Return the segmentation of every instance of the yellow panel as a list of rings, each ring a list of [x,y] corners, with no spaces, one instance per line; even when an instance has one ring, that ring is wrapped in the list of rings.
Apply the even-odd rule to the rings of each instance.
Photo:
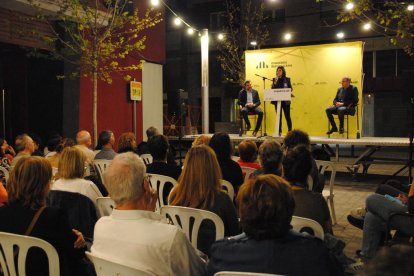
[[[359,94],[359,114],[361,118],[362,98],[362,70],[363,42],[357,42],[341,43],[271,49],[246,51],[246,78],[252,80],[254,89],[258,90],[262,103],[261,107],[264,108],[263,97],[263,80],[254,74],[262,75],[271,79],[276,76],[276,67],[285,66],[287,77],[291,77],[294,98],[292,98],[291,109],[292,124],[294,129],[302,129],[310,135],[319,136],[325,135],[328,128],[328,121],[324,110],[331,105],[338,89],[341,85],[342,76],[351,76],[352,84],[358,88]],[[267,101],[266,106],[266,125],[268,134],[273,135],[275,131],[275,124],[276,112],[274,106]],[[355,138],[357,128],[356,116],[349,116],[349,136]],[[283,125],[282,134],[287,132],[286,121],[283,115]],[[265,88],[271,89],[271,81],[266,81]],[[337,121],[337,116],[333,115]]]

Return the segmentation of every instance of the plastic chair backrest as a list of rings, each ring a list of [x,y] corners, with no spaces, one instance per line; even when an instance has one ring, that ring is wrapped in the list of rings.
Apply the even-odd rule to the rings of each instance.
[[[227,271],[221,271],[216,273],[215,272],[214,276],[250,276],[282,276],[278,274],[256,273],[252,272],[245,272]]]
[[[329,184],[329,195],[327,196],[333,196],[333,190],[335,181],[336,173],[336,167],[334,162],[330,161],[315,160],[320,174],[324,175],[326,169],[330,168],[331,172],[331,174]]]
[[[161,215],[172,221],[171,222],[175,225],[179,226],[184,232],[194,247],[197,248],[197,239],[201,224],[203,220],[209,220],[213,222],[215,226],[216,234],[215,240],[218,240],[224,238],[224,224],[221,218],[216,214],[212,212],[204,210],[186,207],[176,206],[162,206],[161,209]],[[191,228],[191,223],[193,220],[192,229]]]
[[[115,207],[115,202],[109,197],[98,197],[96,200],[96,205],[99,213],[101,217],[103,216],[107,216],[111,215],[112,212]]]
[[[103,174],[104,174],[106,170],[109,166],[112,160],[98,159],[94,159],[93,162],[94,167],[97,174],[100,178],[102,183],[104,183]]]
[[[0,265],[5,276],[17,276],[15,275],[26,276],[26,267],[25,263],[28,251],[32,247],[37,247],[43,250],[46,254],[48,259],[49,271],[49,275],[56,276],[54,275],[59,275],[59,259],[58,254],[55,248],[49,243],[43,240],[38,238],[21,235],[14,234],[10,233],[0,232],[0,243],[1,247],[0,256]],[[19,248],[17,259],[17,267],[15,263],[14,250],[15,245]]]
[[[244,181],[247,181],[250,177],[250,175],[256,171],[256,169],[248,167],[245,167],[241,166],[242,172],[244,177]]]
[[[148,165],[152,163],[153,162],[153,158],[151,154],[141,154],[140,156],[143,160],[146,166],[147,165]]]
[[[229,181],[222,179],[221,181],[223,190],[225,190],[230,198],[232,202],[234,200],[234,196],[235,194],[233,186]]]
[[[309,228],[313,230],[313,237],[314,236],[322,240],[324,240],[324,231],[321,225],[317,222],[311,219],[295,216],[293,216],[292,219],[291,224],[294,230],[298,232],[303,232],[303,230],[307,230],[304,228]],[[312,233],[307,233],[311,234],[312,236]]]
[[[158,194],[158,197],[156,205],[156,212],[160,212],[159,211],[163,205],[168,205],[168,201],[167,203],[168,198],[166,199],[163,198],[164,192],[165,187],[166,187],[165,183],[171,183],[173,187],[177,186],[177,181],[171,177],[157,174],[147,174],[149,178],[150,182],[152,188],[156,190]]]
[[[149,276],[154,274],[145,271],[138,268],[128,266],[118,263],[112,261],[95,255],[89,252],[85,252],[86,256],[93,262],[97,276],[115,276],[119,275],[126,276]]]

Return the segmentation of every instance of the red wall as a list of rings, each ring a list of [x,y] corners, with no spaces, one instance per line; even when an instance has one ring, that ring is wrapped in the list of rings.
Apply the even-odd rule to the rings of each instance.
[[[101,81],[98,82],[98,133],[105,129],[113,130],[117,139],[123,132],[133,132],[133,102],[129,100],[129,85],[121,76],[113,75],[113,84],[107,84]],[[166,57],[165,40],[165,11],[163,7],[159,7],[156,9],[162,12],[163,21],[142,33],[148,37],[145,43],[146,47],[142,54],[146,59],[163,64],[165,64]],[[92,83],[91,78],[81,77],[80,84],[79,123],[79,128],[88,130],[91,134],[93,133],[92,112]],[[138,142],[142,141],[142,106],[141,102],[137,102],[137,138]],[[149,1],[136,0],[135,5],[139,11],[144,12],[148,6]],[[142,71],[136,71],[129,74],[138,81],[142,80]],[[129,60],[136,60],[135,57],[130,57]]]

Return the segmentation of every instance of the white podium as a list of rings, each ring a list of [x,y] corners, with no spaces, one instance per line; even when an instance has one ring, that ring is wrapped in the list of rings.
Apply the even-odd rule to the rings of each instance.
[[[291,88],[282,88],[280,89],[268,89],[264,91],[264,101],[277,101],[277,108],[275,124],[275,131],[273,135],[275,137],[279,137],[279,131],[280,123],[281,115],[280,117],[281,107],[281,101],[291,101]]]

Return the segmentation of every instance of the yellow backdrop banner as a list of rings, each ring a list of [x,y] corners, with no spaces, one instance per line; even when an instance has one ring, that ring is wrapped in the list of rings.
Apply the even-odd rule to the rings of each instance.
[[[359,115],[361,115],[362,93],[362,73],[363,42],[355,42],[328,44],[246,51],[246,78],[252,81],[254,89],[258,90],[262,103],[260,108],[264,109],[264,89],[271,89],[272,82],[266,80],[264,88],[263,80],[257,74],[272,79],[276,77],[276,69],[279,65],[285,67],[287,75],[291,80],[294,96],[291,102],[291,116],[294,129],[301,129],[314,136],[325,136],[328,129],[328,121],[324,110],[331,105],[338,89],[341,85],[342,76],[348,76],[352,79],[351,84],[358,88],[359,95]],[[266,123],[267,135],[275,135],[275,121],[276,115],[275,106],[266,101],[266,120],[261,127]],[[356,116],[349,116],[349,138],[355,138],[357,130]],[[285,117],[282,115],[282,133],[287,133],[287,128]],[[337,116],[334,116],[339,128]]]

